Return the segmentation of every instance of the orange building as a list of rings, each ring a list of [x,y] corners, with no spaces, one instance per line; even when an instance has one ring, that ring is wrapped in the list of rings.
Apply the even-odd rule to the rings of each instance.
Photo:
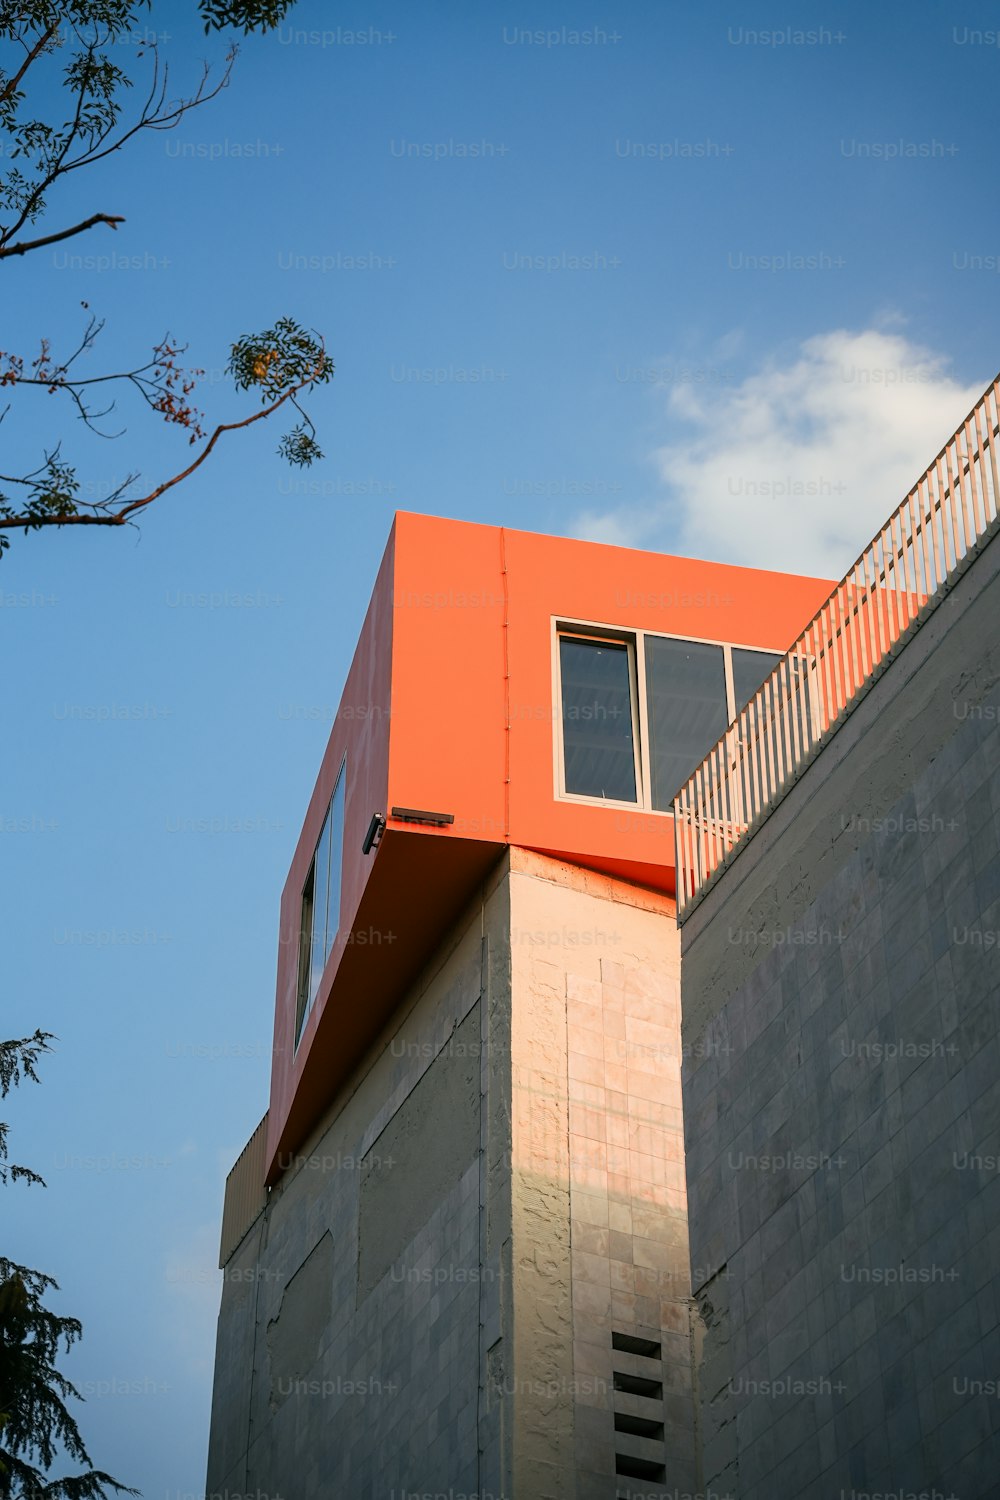
[[[270,1107],[227,1182],[221,1259],[227,1273],[220,1317],[208,1491],[274,1494],[345,1495],[659,1497],[697,1489],[692,1306],[684,1165],[673,798],[831,593],[830,582],[403,513],[397,514],[282,896]]]
[[[995,1353],[996,1121],[996,935],[1000,922],[999,382],[994,382],[839,584],[406,514],[397,515],[282,897],[271,1106],[227,1179],[220,1264],[224,1266],[207,1490],[220,1495],[476,1500],[674,1500],[684,1494],[788,1497],[891,1487],[983,1497],[995,1493],[998,1443],[981,1374]]]

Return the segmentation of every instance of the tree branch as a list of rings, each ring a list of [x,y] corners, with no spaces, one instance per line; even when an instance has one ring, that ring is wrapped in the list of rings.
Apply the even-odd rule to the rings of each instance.
[[[226,433],[244,429],[268,417],[289,401],[297,407],[298,403],[294,399],[300,392],[313,384],[316,375],[312,374],[286,391],[269,405],[239,421],[217,425],[195,460],[185,468],[160,484],[146,495],[133,500],[118,511],[99,515],[83,513],[40,515],[0,516],[0,534],[13,529],[36,529],[49,525],[120,525],[125,523],[133,512],[146,507],[171,488],[190,477],[207,459],[220,438]],[[0,476],[4,482],[13,482],[9,476]]]
[[[64,170],[65,158],[78,133],[82,116],[86,91],[86,81],[82,80],[76,94],[73,120],[68,127],[68,132],[56,157],[48,163],[44,175],[36,184],[22,205],[20,214],[13,224],[4,227],[0,235],[0,246],[6,245],[11,236],[19,232],[27,222],[33,221],[38,214],[43,195]],[[92,45],[88,50],[88,56],[93,57],[94,49]]]
[[[0,90],[0,103],[9,98],[16,92],[18,86],[31,65],[45,48],[54,35],[58,32],[58,24],[54,23],[49,29],[41,35],[35,45],[28,53],[18,72]]]
[[[161,83],[159,79],[159,57],[155,42],[149,48],[153,55],[154,65],[149,96],[136,122],[108,145],[104,144],[113,133],[114,125],[109,126],[98,141],[76,158],[61,165],[59,170],[61,176],[82,166],[88,166],[119,150],[142,129],[164,130],[173,129],[187,112],[214,100],[228,85],[239,50],[234,44],[226,55],[223,73],[214,89],[207,89],[211,69],[208,64],[203,65],[202,77],[194,93],[190,98],[177,100],[167,104],[166,95],[169,73],[165,64]]]
[[[197,470],[209,455],[220,437],[225,433],[243,429],[271,415],[300,391],[312,383],[312,376],[284,393],[270,405],[240,421],[217,426],[196,459],[188,467],[157,487],[146,496],[133,501],[116,514],[115,519],[121,521],[134,511],[147,506],[170,488],[184,480]]]
[[[0,259],[23,254],[63,240],[86,231],[100,223],[106,224],[113,229],[117,229],[118,224],[125,222],[124,217],[97,213],[74,227],[31,241],[23,241],[0,249]]]

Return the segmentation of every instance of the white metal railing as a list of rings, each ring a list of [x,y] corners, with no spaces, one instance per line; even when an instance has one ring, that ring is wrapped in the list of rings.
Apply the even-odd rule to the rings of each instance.
[[[847,711],[861,689],[923,609],[947,583],[997,518],[1000,498],[997,451],[1000,434],[1000,380],[998,376],[768,678],[674,798],[678,916],[683,918],[733,847],[760,824],[793,781],[818,741]]]

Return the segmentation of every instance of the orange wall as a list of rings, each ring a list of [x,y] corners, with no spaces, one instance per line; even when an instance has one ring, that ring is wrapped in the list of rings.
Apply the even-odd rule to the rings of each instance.
[[[389,805],[455,813],[456,821],[447,837],[475,837],[505,843],[504,800],[504,612],[499,529],[402,512],[396,518],[396,562],[389,783]]]
[[[552,616],[784,651],[831,592],[832,582],[403,513],[397,516],[397,558],[390,777],[390,803],[455,814],[455,826],[432,837],[479,836],[559,855],[673,891],[673,821],[670,815],[557,801],[554,794],[552,643]],[[505,672],[509,672],[509,746],[505,732]]]

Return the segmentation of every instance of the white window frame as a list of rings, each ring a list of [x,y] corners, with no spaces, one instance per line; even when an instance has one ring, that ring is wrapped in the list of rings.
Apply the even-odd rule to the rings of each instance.
[[[654,816],[671,817],[672,811],[652,807],[645,646],[646,636],[688,643],[714,646],[722,649],[727,703],[727,728],[732,726],[736,718],[732,654],[734,650],[759,651],[780,659],[788,654],[787,648],[768,647],[620,625],[590,620],[573,620],[563,616],[552,616],[552,676],[554,693],[553,742],[554,796],[557,801],[647,813]],[[607,642],[628,647],[637,795],[636,802],[620,801],[567,792],[565,780],[560,642],[565,637]],[[814,694],[810,692],[810,715],[815,729],[818,706]],[[802,657],[808,678],[814,675],[815,665],[809,658]]]
[[[644,690],[637,672],[637,658],[635,642],[612,627],[606,628],[587,622],[580,624],[573,622],[560,625],[555,634],[553,647],[556,690],[556,712],[554,723],[559,729],[553,736],[556,761],[556,786],[559,800],[623,809],[633,810],[642,805],[644,768],[648,763],[648,754],[644,753],[640,743]],[[567,792],[565,788],[565,751],[562,727],[562,692],[560,640],[564,638],[585,640],[595,643],[603,642],[627,648],[636,801],[603,798]]]

